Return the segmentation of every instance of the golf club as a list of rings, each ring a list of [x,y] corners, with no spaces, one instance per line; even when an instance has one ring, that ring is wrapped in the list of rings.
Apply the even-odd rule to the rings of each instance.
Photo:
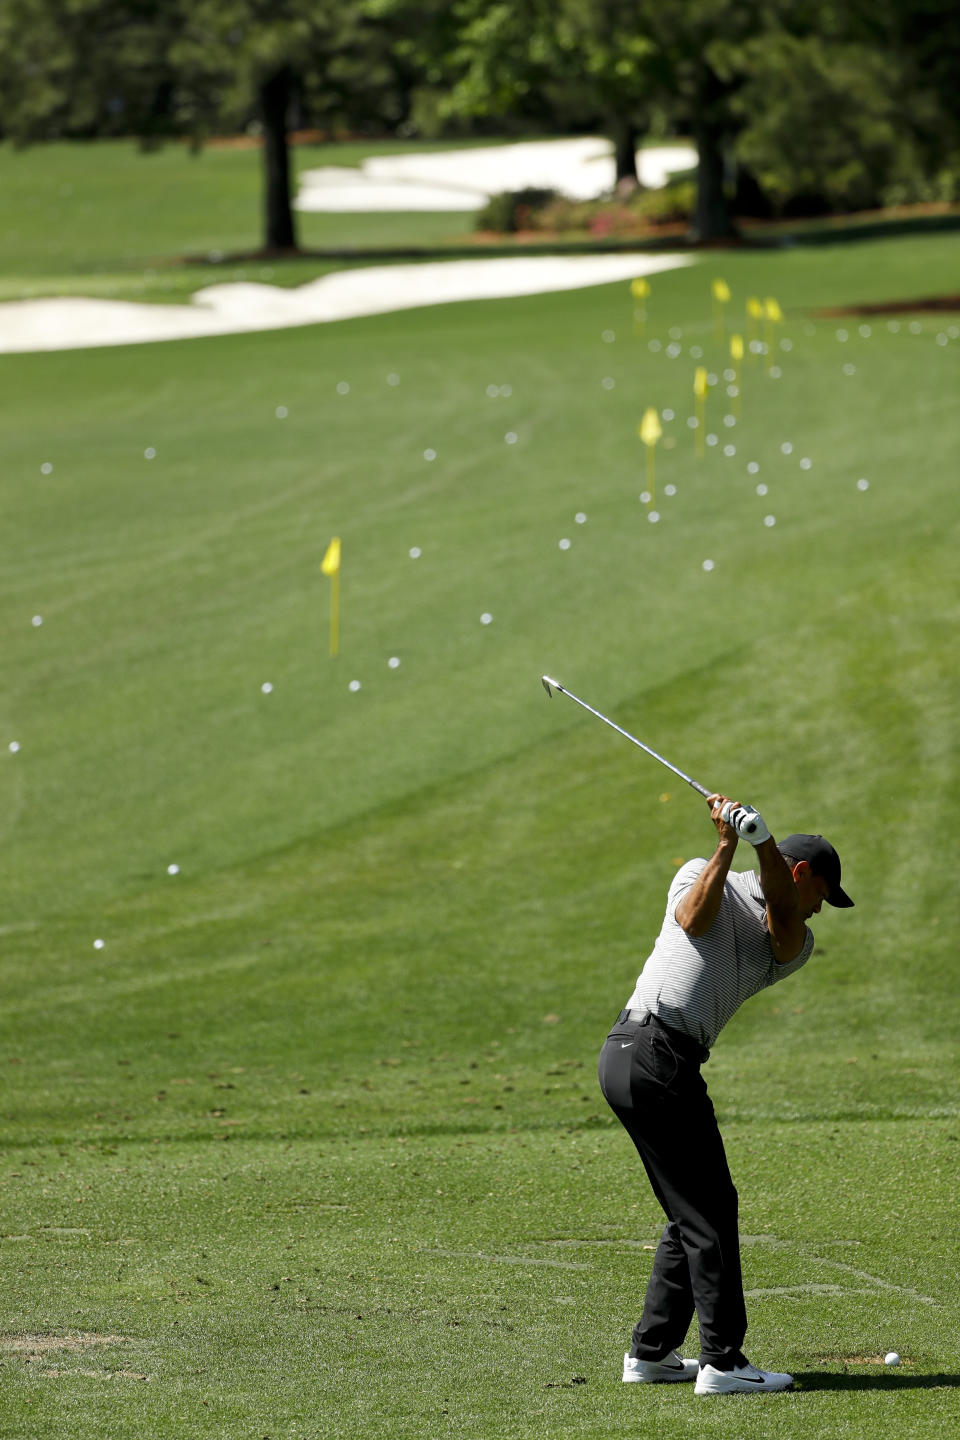
[[[552,691],[556,690],[565,695],[622,735],[647,754],[666,767],[706,799],[714,792],[709,790],[600,712],[582,700],[551,677],[542,674],[541,680],[548,697],[552,699]],[[743,833],[749,833],[748,826]]]

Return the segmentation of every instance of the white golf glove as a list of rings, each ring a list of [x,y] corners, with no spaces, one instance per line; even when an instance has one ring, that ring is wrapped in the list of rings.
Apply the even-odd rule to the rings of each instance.
[[[745,839],[756,847],[770,838],[770,832],[759,812],[749,805],[734,806],[729,802],[723,807],[721,818],[735,829],[739,837]]]

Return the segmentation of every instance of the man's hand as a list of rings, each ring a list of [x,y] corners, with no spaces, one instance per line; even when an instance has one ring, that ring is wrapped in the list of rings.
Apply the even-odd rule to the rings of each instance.
[[[748,804],[740,805],[728,801],[722,811],[722,819],[735,830],[738,836],[747,840],[755,847],[770,839],[770,832],[760,813]]]
[[[724,886],[738,842],[737,832],[723,817],[724,807],[738,804],[719,794],[713,794],[706,799],[719,837],[716,850],[694,883],[681,900],[675,911],[676,920],[691,939],[707,934],[718,915],[723,895]]]
[[[710,808],[711,818],[717,830],[720,843],[729,847],[735,849],[739,836],[735,826],[731,824],[728,817],[729,813],[740,808],[740,803],[720,794],[712,794],[707,798],[707,803]]]

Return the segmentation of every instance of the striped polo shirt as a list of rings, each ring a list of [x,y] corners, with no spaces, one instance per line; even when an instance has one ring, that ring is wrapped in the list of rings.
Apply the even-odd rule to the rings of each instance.
[[[688,937],[676,919],[676,907],[708,863],[704,858],[689,861],[678,870],[670,887],[662,929],[638,979],[627,1007],[646,1013],[653,1012],[663,1023],[696,1039],[709,1050],[720,1031],[743,1002],[762,989],[791,975],[805,964],[814,949],[814,936],[808,925],[802,951],[788,964],[776,962],[767,927],[766,904],[757,872],[730,872],[726,879],[719,912],[709,931],[701,937]]]

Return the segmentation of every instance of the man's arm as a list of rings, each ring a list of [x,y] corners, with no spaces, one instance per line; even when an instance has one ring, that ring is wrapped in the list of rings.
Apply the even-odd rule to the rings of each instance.
[[[776,962],[784,965],[795,959],[803,947],[806,937],[806,925],[799,893],[791,870],[771,836],[756,847],[761,886],[767,905],[768,928]]]
[[[675,913],[676,920],[689,937],[696,938],[707,933],[716,919],[720,908],[724,887],[738,842],[737,831],[722,819],[721,812],[727,801],[726,797],[715,794],[708,797],[713,822],[718,832],[718,842],[716,850],[694,883],[678,903]]]

